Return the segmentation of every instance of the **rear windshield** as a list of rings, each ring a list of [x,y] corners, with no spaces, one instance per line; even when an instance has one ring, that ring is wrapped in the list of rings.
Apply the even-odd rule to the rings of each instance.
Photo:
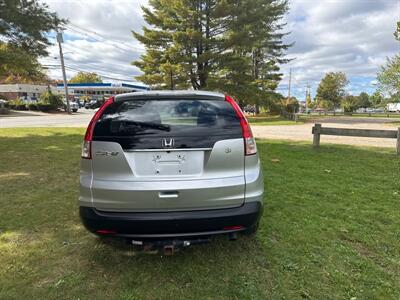
[[[239,120],[232,106],[227,101],[210,100],[176,99],[178,100],[164,99],[158,100],[131,100],[114,103],[106,109],[104,113],[96,124],[94,131],[94,137],[118,137],[141,136],[207,136],[211,135],[228,136],[231,138],[241,137],[241,129]]]

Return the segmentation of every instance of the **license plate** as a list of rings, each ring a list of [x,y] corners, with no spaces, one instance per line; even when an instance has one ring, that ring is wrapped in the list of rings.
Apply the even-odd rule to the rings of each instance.
[[[175,176],[194,175],[201,174],[203,170],[204,156],[204,151],[158,151],[156,152],[135,152],[129,154],[133,154],[133,164],[130,164],[133,169],[134,174],[137,176]]]

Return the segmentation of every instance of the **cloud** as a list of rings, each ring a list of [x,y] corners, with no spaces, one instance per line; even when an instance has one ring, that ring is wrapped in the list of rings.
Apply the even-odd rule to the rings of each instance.
[[[61,17],[70,20],[63,33],[64,41],[62,45],[65,55],[65,63],[67,67],[67,77],[73,76],[78,70],[87,71],[94,71],[104,76],[104,81],[116,81],[109,78],[116,78],[125,81],[135,81],[134,76],[140,75],[140,70],[131,65],[132,61],[139,59],[140,55],[144,51],[144,47],[132,37],[132,30],[139,32],[145,23],[142,16],[141,5],[145,5],[147,1],[103,1],[45,1],[47,5]],[[50,56],[41,60],[46,65],[50,66],[49,75],[54,78],[62,78],[60,69],[56,66],[60,64],[57,44],[49,47]]]
[[[292,33],[285,38],[287,42],[295,42],[294,46],[288,50],[288,56],[295,59],[282,67],[284,78],[278,89],[283,93],[287,93],[289,68],[292,68],[292,93],[303,100],[307,81],[311,84],[314,94],[319,82],[327,71],[342,71],[346,73],[351,82],[350,91],[356,94],[362,91],[373,92],[376,73],[388,57],[400,52],[400,45],[393,37],[396,22],[400,17],[400,0],[291,0],[290,11],[284,20],[287,24],[286,29]],[[64,33],[64,48],[66,65],[72,68],[98,72],[109,77],[131,80],[141,72],[130,63],[138,58],[143,51],[143,46],[132,38],[131,30],[140,31],[145,23],[142,16],[141,5],[147,5],[147,0],[128,1],[122,0],[108,1],[104,0],[88,1],[54,1],[48,0],[47,4],[62,17],[71,20]],[[51,56],[42,60],[47,64],[59,65],[57,44],[50,48]],[[62,78],[59,67],[52,67],[49,72],[53,78]],[[76,71],[68,69],[68,76],[74,75]],[[103,78],[107,81],[112,79]]]
[[[283,92],[287,88],[288,74],[291,67],[293,75],[293,93],[302,99],[304,98],[303,87],[309,82],[314,93],[320,80],[326,72],[335,71],[342,71],[346,73],[352,84],[348,89],[356,94],[362,91],[372,92],[375,88],[371,83],[374,79],[378,70],[388,56],[392,56],[400,51],[399,44],[393,37],[396,22],[399,18],[400,8],[400,2],[396,0],[355,0],[317,1],[293,0],[291,4],[291,9],[285,20],[288,24],[288,28],[291,34],[285,38],[289,42],[295,41],[295,46],[288,51],[288,56],[296,59],[281,68],[285,76],[280,88]]]

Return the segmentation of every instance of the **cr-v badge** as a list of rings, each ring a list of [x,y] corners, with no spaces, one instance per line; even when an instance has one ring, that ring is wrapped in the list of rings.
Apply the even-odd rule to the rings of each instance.
[[[98,151],[97,150],[96,155],[105,156],[115,156],[119,154],[119,152],[113,151],[112,152],[108,151]]]

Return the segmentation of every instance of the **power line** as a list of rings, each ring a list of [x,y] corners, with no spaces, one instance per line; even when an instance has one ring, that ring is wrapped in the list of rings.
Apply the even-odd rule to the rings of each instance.
[[[96,74],[103,78],[104,78],[121,81],[132,81],[132,79],[122,78],[118,78],[106,75],[96,72]],[[65,65],[65,68],[71,70],[81,72],[87,72],[85,73],[92,72],[92,71],[81,69],[78,68]],[[60,68],[61,65],[57,64],[52,65],[50,64],[48,65],[42,65],[45,67],[49,69],[56,69]]]
[[[124,45],[129,48],[135,48],[140,50],[144,50],[138,47],[132,46],[124,42],[119,40],[115,40],[100,34],[96,32],[82,27],[77,25],[70,22],[69,24],[81,30],[82,31],[87,32],[100,37],[103,39],[111,41]]]
[[[84,29],[78,29],[67,26],[64,26],[68,29],[82,35],[86,36],[95,40],[99,42],[106,43],[110,45],[123,51],[131,53],[133,49],[140,50],[138,51],[143,51],[143,49],[133,46],[131,46],[120,41],[112,40],[100,35],[96,33],[96,36],[89,31]],[[119,45],[119,44],[125,45],[128,48],[124,48]],[[99,36],[100,38],[96,37]]]
[[[81,66],[77,65],[74,63],[69,61],[68,63],[68,67],[70,68],[74,68],[78,71],[87,72],[94,72],[98,73],[99,70],[101,75],[101,72],[107,72],[108,70],[101,69],[97,68],[96,67],[89,71],[90,70],[83,70],[82,71]],[[117,80],[122,80],[124,79],[117,78],[113,78],[107,75],[103,75],[103,77],[105,77]],[[50,66],[53,62],[52,61],[51,62],[47,62]],[[130,79],[126,81],[131,81],[131,79]]]

